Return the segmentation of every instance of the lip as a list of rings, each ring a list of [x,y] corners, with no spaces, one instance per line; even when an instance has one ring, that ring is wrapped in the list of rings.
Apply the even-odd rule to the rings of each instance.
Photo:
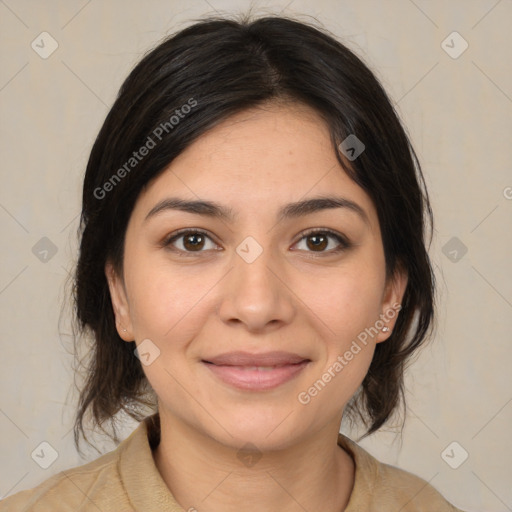
[[[242,351],[235,351],[203,359],[204,362],[208,362],[220,366],[278,366],[289,365],[299,363],[309,359],[294,353],[281,351],[276,351],[254,354]]]
[[[270,352],[259,354],[252,354],[245,352],[231,352],[203,360],[202,363],[218,378],[224,382],[239,389],[256,391],[273,389],[295,378],[312,361],[296,354],[284,352]],[[268,369],[261,369],[257,367],[273,367]]]

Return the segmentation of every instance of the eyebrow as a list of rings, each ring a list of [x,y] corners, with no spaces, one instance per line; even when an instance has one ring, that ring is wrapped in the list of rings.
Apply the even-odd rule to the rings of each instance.
[[[369,219],[364,209],[358,204],[346,198],[334,196],[320,196],[284,205],[277,213],[277,222],[287,219],[296,218],[324,210],[338,208],[344,208],[357,214],[365,223],[369,224]],[[213,201],[197,200],[186,200],[175,197],[171,197],[158,202],[145,217],[144,222],[157,215],[165,211],[172,210],[177,210],[227,221],[228,222],[234,222],[238,217],[232,209],[221,205]]]

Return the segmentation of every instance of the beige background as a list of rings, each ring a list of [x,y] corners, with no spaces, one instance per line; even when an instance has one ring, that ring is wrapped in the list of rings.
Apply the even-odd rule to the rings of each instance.
[[[378,458],[416,473],[437,487],[452,503],[465,510],[494,512],[512,510],[511,430],[512,420],[512,281],[511,277],[512,179],[511,165],[512,89],[510,58],[512,47],[512,0],[397,0],[253,2],[254,12],[314,16],[360,55],[383,81],[407,126],[424,167],[437,223],[431,252],[439,282],[439,322],[435,342],[423,351],[407,374],[409,412],[402,438],[388,430],[360,443]],[[246,10],[251,3],[239,0],[151,1],[52,1],[0,0],[1,55],[0,84],[1,177],[0,204],[1,245],[0,286],[2,372],[0,412],[0,498],[34,486],[59,471],[85,462],[74,452],[71,430],[75,401],[66,315],[59,321],[65,279],[74,262],[82,177],[89,151],[122,81],[143,53],[167,35],[187,25],[191,19],[207,14]],[[45,440],[59,455],[49,469],[41,469],[30,455]],[[45,30],[59,43],[56,51],[44,60],[30,45]],[[464,41],[455,35],[442,42],[455,30],[470,46],[455,59],[444,50],[459,53]],[[50,239],[58,252],[43,253],[42,237]],[[101,439],[99,444],[106,452],[115,446]],[[449,466],[460,464],[464,449],[470,455],[456,470]],[[136,424],[126,421],[125,436]],[[459,444],[443,452],[454,440]],[[91,450],[89,460],[98,456]]]

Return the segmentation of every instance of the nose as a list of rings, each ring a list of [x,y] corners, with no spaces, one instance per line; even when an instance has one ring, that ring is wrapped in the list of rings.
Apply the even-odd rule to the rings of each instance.
[[[250,258],[246,259],[234,251],[232,269],[222,282],[221,303],[218,311],[221,318],[224,322],[232,324],[242,324],[248,332],[262,332],[266,330],[278,328],[278,326],[291,322],[295,313],[294,298],[292,290],[288,287],[284,262],[279,262],[277,256],[268,249],[264,249],[252,262]]]

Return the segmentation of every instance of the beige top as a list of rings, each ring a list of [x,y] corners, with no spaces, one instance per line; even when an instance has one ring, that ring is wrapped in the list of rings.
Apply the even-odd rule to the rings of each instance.
[[[0,501],[0,512],[150,512],[183,512],[183,508],[177,503],[161,476],[154,462],[152,451],[159,443],[159,417],[157,413],[148,417],[114,450],[86,464],[58,473],[32,489],[21,491]],[[427,482],[409,473],[389,465],[381,463],[351,440],[340,434],[337,443],[353,457],[355,464],[355,477],[354,486],[346,512],[463,512],[451,505]],[[193,512],[195,508],[189,507],[188,511]]]

